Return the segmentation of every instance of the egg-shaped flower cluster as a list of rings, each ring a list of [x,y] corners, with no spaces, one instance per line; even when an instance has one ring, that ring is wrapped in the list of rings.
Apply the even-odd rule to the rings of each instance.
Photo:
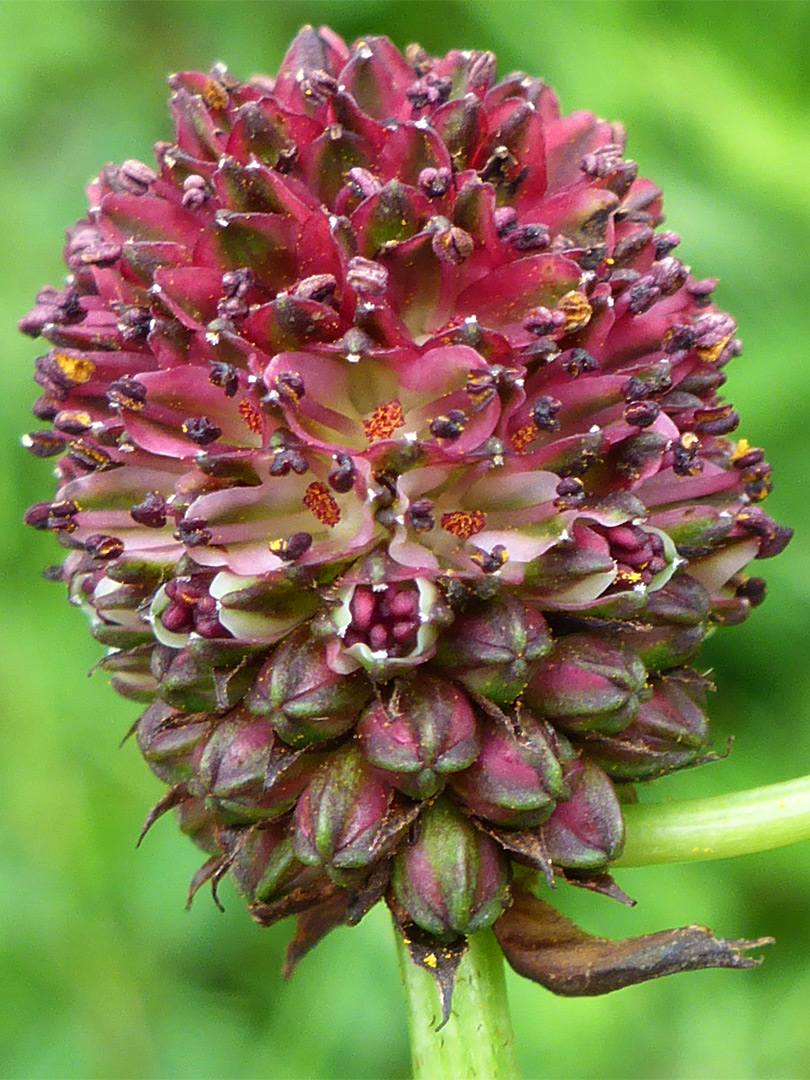
[[[52,346],[36,363],[37,417],[50,425],[24,439],[36,456],[58,456],[56,497],[29,510],[28,523],[55,532],[69,553],[57,576],[109,651],[102,663],[119,692],[149,705],[134,729],[144,758],[169,789],[148,820],[177,805],[183,829],[211,854],[192,886],[230,874],[260,924],[299,914],[290,965],[334,924],[355,921],[384,896],[412,949],[428,967],[452,969],[467,935],[502,918],[527,868],[609,891],[607,869],[623,848],[623,818],[616,786],[652,779],[707,757],[706,680],[690,667],[711,627],[742,621],[765,588],[745,567],[780,551],[790,536],[759,507],[772,485],[764,453],[734,435],[740,417],[720,396],[726,363],[740,351],[734,319],[712,305],[713,279],[696,280],[674,254],[679,237],[661,230],[661,192],[624,157],[624,130],[583,111],[564,117],[545,82],[515,73],[496,83],[492,53],[454,51],[440,59],[372,37],[348,47],[329,30],[302,30],[275,77],[239,82],[223,68],[171,77],[175,141],[157,144],[155,167],[133,160],[105,168],[89,186],[89,214],[68,232],[66,287],[43,290],[20,329]]]

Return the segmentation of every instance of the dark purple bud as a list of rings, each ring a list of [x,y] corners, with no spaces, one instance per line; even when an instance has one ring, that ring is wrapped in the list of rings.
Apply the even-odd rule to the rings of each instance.
[[[395,857],[392,882],[394,896],[413,922],[442,941],[451,941],[461,935],[471,934],[492,924],[508,904],[509,873],[506,858],[497,844],[478,829],[448,801],[442,799],[425,809],[418,820],[413,840]]]
[[[197,445],[204,446],[219,439],[223,430],[208,417],[202,416],[200,417],[189,417],[182,423],[181,427],[184,434]]]
[[[527,687],[524,698],[528,706],[567,732],[578,734],[589,730],[611,735],[622,730],[635,718],[646,683],[646,671],[642,662],[632,650],[622,647],[613,647],[608,643],[583,634],[575,634],[559,639],[552,655],[540,662],[539,669]]]
[[[456,618],[452,632],[441,639],[435,662],[470,690],[497,704],[513,703],[523,691],[542,660],[552,650],[552,639],[543,616],[538,612],[525,606],[508,594],[504,595]]]
[[[380,697],[367,707],[358,726],[357,740],[366,758],[374,765],[392,774],[391,782],[407,795],[419,799],[430,798],[443,788],[445,775],[467,768],[475,759],[480,748],[477,725],[473,709],[464,694],[450,683],[427,675],[412,679],[395,681],[393,691],[386,703]]]
[[[147,493],[142,501],[130,510],[130,515],[137,523],[149,528],[163,528],[167,521],[167,505],[165,500],[156,490]]]
[[[708,746],[709,726],[704,712],[706,683],[698,676],[685,671],[655,681],[653,696],[641,705],[635,719],[629,727],[615,736],[587,736],[582,745],[589,758],[596,761],[614,780],[632,782],[651,779],[693,764],[700,752]]]
[[[295,854],[303,863],[321,868],[340,885],[352,879],[351,871],[366,867],[377,860],[394,792],[365,760],[356,745],[347,745],[334,753],[316,774],[298,800],[294,813],[292,842]]]
[[[207,657],[200,655],[193,647],[187,647],[175,653],[165,673],[161,674],[159,694],[164,700],[175,708],[187,713],[206,712],[224,712],[232,708],[240,701],[254,680],[256,673],[256,663],[245,663],[239,666],[215,668]]]
[[[625,832],[623,815],[612,782],[597,764],[580,758],[567,767],[565,779],[571,790],[570,797],[558,803],[552,815],[542,827],[542,835],[549,857],[554,865],[577,870],[596,870],[604,867],[619,856],[624,845]]]
[[[482,733],[482,747],[478,757],[471,767],[448,778],[449,784],[472,813],[494,824],[524,829],[533,828],[545,821],[565,790],[557,740],[551,728],[522,710],[516,731],[508,731],[505,725],[491,723]]]
[[[353,727],[363,706],[372,693],[372,687],[362,674],[356,672],[346,675],[337,675],[326,663],[326,646],[310,636],[306,627],[288,636],[261,670],[246,700],[249,709],[259,715],[272,715],[274,725],[280,737],[289,745],[300,747],[337,737]]]

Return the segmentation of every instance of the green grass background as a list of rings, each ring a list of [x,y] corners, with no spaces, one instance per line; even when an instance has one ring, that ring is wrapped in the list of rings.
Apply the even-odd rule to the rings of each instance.
[[[58,555],[52,538],[22,528],[23,508],[51,492],[47,464],[24,455],[17,440],[30,427],[31,369],[38,346],[13,330],[41,285],[60,281],[62,230],[84,211],[83,185],[104,161],[149,156],[152,142],[170,136],[164,79],[171,70],[226,61],[237,76],[275,69],[298,24],[327,21],[350,40],[365,33],[387,33],[400,47],[415,39],[435,53],[457,46],[496,50],[502,74],[515,67],[547,76],[568,111],[585,107],[629,127],[629,152],[665,190],[669,226],[684,236],[680,253],[699,275],[720,275],[719,302],[738,316],[747,352],[732,365],[727,391],[744,418],[740,433],[768,449],[778,484],[767,508],[798,532],[786,554],[765,565],[771,598],[744,626],[718,634],[703,653],[719,687],[712,711],[718,743],[733,733],[737,746],[728,761],[654,784],[644,798],[664,799],[734,790],[810,772],[808,637],[810,618],[808,453],[810,429],[810,6],[804,3],[441,2],[20,2],[0,6],[0,346],[2,350],[0,528],[3,624],[0,657],[0,1067],[3,1077],[112,1078],[406,1077],[409,1069],[405,1024],[389,926],[377,910],[359,928],[334,933],[285,985],[278,974],[289,927],[256,928],[226,884],[222,916],[202,894],[190,915],[182,909],[186,885],[201,858],[166,819],[135,852],[140,821],[162,790],[130,746],[116,748],[137,710],[85,673],[100,656],[80,617],[38,572]],[[526,1077],[806,1078],[810,1068],[810,845],[726,862],[620,872],[620,884],[640,901],[635,911],[561,888],[559,902],[594,932],[623,936],[698,921],[732,937],[774,933],[779,941],[758,971],[687,974],[596,1000],[560,1000],[514,976],[509,981],[520,1059]]]

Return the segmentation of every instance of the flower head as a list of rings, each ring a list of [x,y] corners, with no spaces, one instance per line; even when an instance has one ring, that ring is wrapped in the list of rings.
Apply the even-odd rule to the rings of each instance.
[[[661,192],[624,157],[624,129],[583,112],[561,117],[555,95],[541,80],[513,74],[496,83],[493,54],[455,51],[440,59],[372,37],[347,46],[328,29],[302,29],[275,77],[239,82],[223,67],[171,77],[175,141],[157,144],[155,167],[133,160],[107,167],[90,183],[88,216],[67,232],[65,288],[43,290],[20,329],[52,346],[36,363],[37,417],[51,425],[24,438],[35,456],[59,456],[55,497],[30,509],[27,523],[56,533],[68,553],[59,575],[109,651],[102,663],[118,692],[149,704],[135,731],[144,758],[170,789],[148,820],[177,805],[183,827],[211,856],[191,888],[230,873],[259,923],[300,915],[290,966],[334,924],[355,921],[384,896],[418,959],[448,978],[470,932],[494,922],[509,958],[520,967],[504,910],[526,912],[526,868],[610,891],[608,869],[623,847],[620,788],[707,759],[706,681],[690,667],[711,628],[743,620],[765,591],[747,564],[779,553],[791,535],[760,508],[772,485],[764,453],[735,435],[740,417],[720,396],[725,366],[740,350],[735,321],[712,304],[713,280],[697,281],[674,254],[678,236],[662,230]],[[740,954],[719,944],[711,963],[740,964]]]

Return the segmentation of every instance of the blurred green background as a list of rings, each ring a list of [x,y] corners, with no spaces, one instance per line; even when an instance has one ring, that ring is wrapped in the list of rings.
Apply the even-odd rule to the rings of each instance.
[[[719,685],[712,712],[718,744],[733,733],[737,746],[727,761],[652,785],[646,800],[730,791],[810,772],[810,617],[808,447],[810,428],[810,6],[804,3],[486,2],[131,2],[6,2],[0,9],[0,268],[0,336],[6,383],[2,391],[0,515],[4,630],[0,654],[0,799],[0,1069],[6,1077],[104,1078],[405,1077],[409,1071],[405,1021],[389,926],[377,910],[358,929],[333,933],[287,985],[278,976],[288,925],[265,931],[254,926],[226,884],[224,916],[202,894],[190,915],[182,910],[187,882],[202,858],[166,820],[136,853],[133,844],[146,811],[163,791],[130,746],[116,747],[138,711],[85,673],[101,655],[81,619],[38,571],[58,556],[53,539],[20,526],[25,506],[50,494],[48,468],[19,449],[19,434],[30,428],[31,368],[38,347],[13,329],[41,285],[60,283],[62,229],[84,213],[83,184],[105,161],[150,157],[151,143],[170,136],[164,79],[171,70],[225,60],[238,77],[274,69],[300,23],[327,21],[347,38],[385,32],[400,46],[417,39],[432,53],[455,47],[492,48],[503,73],[518,67],[548,77],[567,111],[586,108],[628,125],[630,154],[665,190],[669,225],[684,237],[679,253],[700,276],[720,276],[719,303],[738,316],[747,351],[731,368],[728,392],[744,419],[740,433],[767,449],[778,483],[767,509],[798,532],[785,555],[765,565],[771,599],[745,626],[718,634],[703,654]],[[514,976],[508,984],[525,1077],[608,1078],[807,1077],[810,1067],[810,845],[722,863],[622,871],[619,883],[640,902],[633,911],[561,887],[558,901],[593,932],[623,936],[699,921],[731,937],[775,934],[778,942],[758,971],[688,974],[595,1000],[560,1000]]]

